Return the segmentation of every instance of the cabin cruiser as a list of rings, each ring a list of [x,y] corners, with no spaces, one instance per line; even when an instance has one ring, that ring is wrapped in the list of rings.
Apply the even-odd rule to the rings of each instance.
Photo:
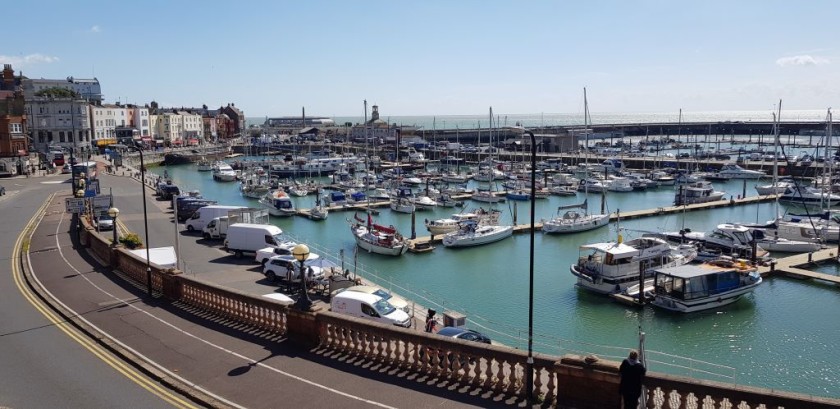
[[[496,203],[501,202],[505,200],[503,197],[495,195],[492,191],[478,191],[471,196],[471,199],[476,201],[488,203]]]
[[[679,185],[676,190],[674,205],[677,206],[711,202],[721,200],[726,193],[722,191],[715,191],[711,183],[707,181],[701,181],[697,182]]]
[[[840,201],[840,195],[833,194],[814,187],[804,186],[796,184],[787,188],[783,194],[779,197],[779,201],[795,204],[822,204],[829,207],[837,205]]]
[[[236,180],[237,175],[231,166],[224,162],[217,162],[214,166],[212,173],[214,180],[224,182],[228,182]]]
[[[719,262],[655,269],[653,306],[677,312],[689,313],[711,309],[727,305],[735,302],[742,296],[753,291],[763,280],[754,267],[747,266],[745,262],[730,261],[726,265]]]
[[[610,219],[609,214],[588,214],[587,208],[588,208],[586,199],[583,203],[579,204],[558,207],[557,216],[549,220],[544,220],[542,230],[546,233],[572,233],[590,230],[605,226],[609,223]],[[583,209],[581,210],[573,210],[575,209]]]
[[[677,232],[651,233],[647,235],[658,237],[662,237],[672,243],[680,244],[689,243],[695,243],[700,246],[698,260],[703,261],[712,259],[722,256],[730,256],[747,259],[751,259],[753,242],[754,238],[747,227],[724,222],[708,233],[704,232],[694,232],[689,229],[684,229]],[[770,256],[767,251],[756,244],[756,259],[766,259]]]
[[[295,206],[294,203],[287,193],[281,190],[277,190],[260,199],[259,203],[273,216],[291,216],[296,214]]]
[[[200,171],[212,171],[213,169],[212,163],[208,160],[206,158],[202,157],[197,163],[197,170]]]
[[[471,220],[478,222],[479,225],[494,225],[498,224],[499,219],[501,212],[495,209],[487,210],[481,208],[474,212],[453,214],[451,218],[440,219],[430,221],[426,218],[425,225],[428,231],[433,235],[437,235],[449,233],[458,230],[461,223]]]
[[[671,246],[664,239],[644,236],[624,243],[619,235],[619,240],[615,242],[605,242],[582,245],[577,263],[570,266],[571,273],[577,277],[577,285],[581,288],[603,294],[612,294],[621,292],[640,281],[640,270],[644,264],[643,278],[647,281],[651,281],[656,268],[679,266],[690,262],[697,257],[697,249],[689,245]]]
[[[782,194],[786,192],[790,188],[795,186],[795,183],[791,180],[779,180],[769,184],[756,185],[755,189],[759,195],[765,195]]]
[[[455,231],[448,233],[443,236],[442,243],[445,247],[465,247],[474,246],[492,243],[513,236],[513,226],[485,225],[481,225],[473,220],[468,220],[459,224],[459,229]]]
[[[403,254],[409,249],[409,242],[392,226],[382,226],[374,223],[370,215],[366,221],[354,215],[354,220],[350,222],[350,228],[358,247],[371,253],[394,256],[398,256]]]
[[[742,168],[742,167],[736,164],[725,164],[721,168],[716,174],[727,176],[733,179],[758,179],[766,175],[761,171],[750,170]]]
[[[667,172],[659,170],[660,171],[654,171],[650,173],[649,178],[652,181],[658,186],[671,186],[675,185],[676,181],[675,177]]]
[[[635,190],[632,184],[630,179],[623,177],[611,177],[606,183],[606,187],[608,191],[615,192],[630,192]]]

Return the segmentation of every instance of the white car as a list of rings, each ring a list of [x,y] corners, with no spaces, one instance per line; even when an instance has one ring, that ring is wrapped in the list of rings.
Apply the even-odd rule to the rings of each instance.
[[[272,257],[279,255],[290,255],[293,247],[285,246],[280,247],[267,247],[256,251],[255,260],[262,265],[265,266],[266,262]]]
[[[393,294],[383,289],[374,286],[362,285],[351,286],[347,288],[336,290],[333,295],[337,294],[343,291],[351,291],[367,293],[376,295],[387,301],[392,305],[397,308],[404,311],[410,315],[413,315],[411,311],[411,307],[406,300],[401,297],[393,295]]]
[[[296,282],[300,282],[300,262],[295,259],[291,254],[272,256],[265,264],[263,270],[264,275],[269,281],[274,282],[281,280]],[[310,253],[309,257],[305,263],[307,270],[307,280],[320,280],[324,279],[325,274],[322,268],[311,264],[320,257],[316,254]]]

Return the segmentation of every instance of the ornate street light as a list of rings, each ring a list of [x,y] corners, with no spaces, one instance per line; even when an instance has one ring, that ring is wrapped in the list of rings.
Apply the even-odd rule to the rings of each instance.
[[[304,244],[298,244],[293,248],[292,253],[294,257],[300,264],[300,277],[302,294],[299,297],[296,303],[297,308],[303,311],[310,311],[313,302],[309,298],[306,283],[306,270],[305,261],[310,257],[310,249]]]
[[[526,395],[528,407],[533,407],[534,401],[533,388],[534,390],[534,370],[533,347],[533,310],[534,288],[534,259],[535,237],[535,215],[536,189],[535,185],[536,177],[536,139],[534,133],[530,131],[524,131],[530,136],[531,144],[531,193],[530,198],[531,202],[530,211],[530,235],[529,280],[529,306],[528,329],[528,355],[526,365]]]
[[[113,239],[112,246],[117,246],[118,242],[118,233],[117,218],[119,214],[119,209],[115,207],[112,207],[107,210],[107,214],[112,218],[113,228],[112,226],[113,234]]]

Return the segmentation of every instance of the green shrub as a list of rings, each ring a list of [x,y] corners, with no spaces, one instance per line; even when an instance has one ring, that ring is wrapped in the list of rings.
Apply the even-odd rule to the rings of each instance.
[[[129,249],[135,249],[143,246],[143,243],[140,237],[135,233],[128,233],[119,238],[119,242]]]

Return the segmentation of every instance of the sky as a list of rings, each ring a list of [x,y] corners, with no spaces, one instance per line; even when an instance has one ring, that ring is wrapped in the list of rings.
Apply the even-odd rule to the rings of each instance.
[[[364,100],[379,105],[381,115],[481,115],[491,106],[497,114],[582,113],[585,86],[591,112],[644,112],[772,110],[781,98],[788,109],[822,109],[840,105],[840,29],[831,18],[840,7],[836,1],[743,0],[529,1],[464,0],[392,1],[180,1],[150,0],[142,2],[41,0],[9,3],[4,9],[1,44],[0,59],[31,78],[99,78],[106,101],[142,104],[155,100],[162,106],[221,106],[232,102],[250,117],[298,115],[305,106],[307,115],[362,116]]]

